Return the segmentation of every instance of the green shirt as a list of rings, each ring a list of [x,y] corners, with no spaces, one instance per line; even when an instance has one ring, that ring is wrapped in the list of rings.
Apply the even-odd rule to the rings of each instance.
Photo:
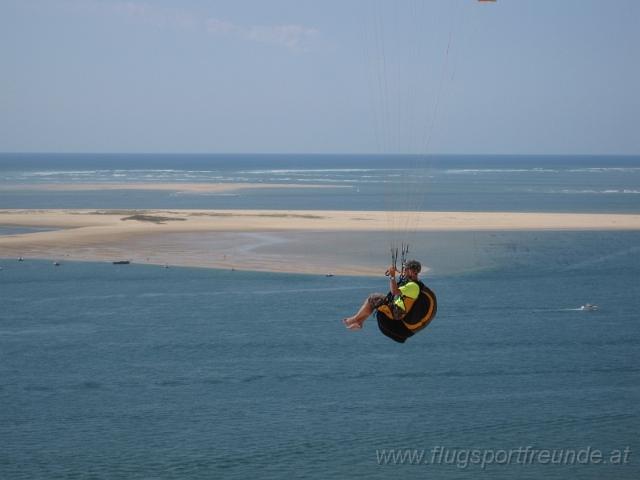
[[[410,281],[399,288],[401,295],[394,298],[394,304],[403,310],[406,310],[405,305],[403,299],[405,296],[415,300],[419,296],[420,290],[419,286],[416,282]]]

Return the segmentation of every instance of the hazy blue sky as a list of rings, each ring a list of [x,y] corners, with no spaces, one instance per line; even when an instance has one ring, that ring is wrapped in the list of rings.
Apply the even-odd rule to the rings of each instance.
[[[357,152],[532,153],[640,154],[640,2],[636,0],[503,0],[490,4],[467,0],[321,0],[154,0],[0,0],[0,151],[111,152]]]

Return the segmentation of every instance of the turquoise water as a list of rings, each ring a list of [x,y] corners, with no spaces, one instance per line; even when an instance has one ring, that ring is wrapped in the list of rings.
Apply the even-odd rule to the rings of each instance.
[[[638,432],[640,428],[639,232],[460,232],[417,235],[414,250],[435,272],[425,278],[439,296],[439,313],[428,329],[400,346],[381,335],[371,320],[360,333],[346,331],[339,320],[356,309],[368,292],[386,290],[386,279],[312,276],[94,263],[0,260],[0,479],[101,478],[370,478],[593,478],[634,479],[640,477]],[[636,157],[449,157],[432,159],[336,156],[174,156],[4,155],[0,154],[0,208],[315,208],[386,209],[409,182],[427,186],[421,207],[428,210],[471,210],[640,212],[640,159]],[[507,451],[525,448],[599,451],[605,456],[616,450],[629,452],[626,464],[518,464],[463,465],[450,455],[437,464],[379,464],[381,450],[429,452],[433,449]],[[35,183],[84,182],[240,182],[342,185],[326,189],[257,190],[222,196],[130,191],[76,192],[9,191],[1,187]],[[34,231],[3,226],[0,236]],[[579,311],[584,303],[598,304],[599,311]]]
[[[439,315],[428,329],[401,346],[383,337],[371,320],[360,333],[345,331],[339,320],[369,292],[384,288],[384,278],[324,277],[96,263],[64,263],[58,268],[45,261],[0,260],[0,404],[0,473],[3,478],[319,478],[577,478],[637,478],[640,419],[640,357],[638,233],[515,233],[512,239],[523,249],[494,251],[494,267],[475,273],[429,278],[440,299]],[[632,453],[626,465],[467,465],[378,465],[376,449],[431,449],[438,446],[446,448],[516,449],[520,447],[611,450],[629,448]],[[595,313],[576,310],[587,301],[601,306]]]

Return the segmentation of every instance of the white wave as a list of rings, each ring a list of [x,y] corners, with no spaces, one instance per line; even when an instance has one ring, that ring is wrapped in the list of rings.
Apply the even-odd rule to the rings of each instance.
[[[635,173],[640,172],[640,167],[591,167],[587,168],[583,168],[569,169],[565,171],[575,173],[595,173],[610,172],[631,173]]]
[[[229,193],[222,193],[204,192],[184,191],[175,192],[170,194],[169,196],[179,196],[183,195],[188,196],[186,195],[192,196],[196,195],[197,196],[222,197],[236,197],[240,196],[239,194]]]
[[[553,168],[535,167],[533,168],[483,168],[445,169],[443,173],[450,174],[464,174],[499,173],[606,173],[610,172],[623,173],[640,173],[640,167],[592,167],[570,168]]]
[[[218,172],[214,170],[195,170],[173,169],[116,169],[114,170],[108,170],[110,171],[132,173],[146,173],[150,172],[163,173],[216,173]]]
[[[304,183],[353,183],[354,179],[348,179],[326,178],[310,178],[306,179],[302,178],[300,179],[296,179],[297,182]]]
[[[492,169],[488,168],[484,169],[480,168],[474,169],[448,169],[444,170],[444,173],[451,174],[466,174],[489,173],[557,173],[563,170],[544,168],[520,168],[522,169],[512,168]]]
[[[76,170],[72,171],[44,171],[24,172],[23,175],[28,176],[45,176],[68,175],[89,175],[93,174],[106,172],[110,172],[110,170]]]
[[[303,173],[301,174],[310,173],[346,173],[367,172],[379,170],[379,169],[346,168],[345,169],[334,168],[336,169],[279,169],[257,170],[242,170],[237,173],[244,174],[280,174]],[[387,170],[393,170],[392,168]]]
[[[640,190],[632,189],[607,189],[603,190],[589,189],[563,189],[561,190],[550,190],[544,193],[578,194],[594,194],[601,195],[624,194],[640,194]]]

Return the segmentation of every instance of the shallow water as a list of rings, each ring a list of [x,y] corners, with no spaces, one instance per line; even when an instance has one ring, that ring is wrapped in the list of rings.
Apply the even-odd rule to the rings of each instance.
[[[0,225],[0,236],[18,235],[21,234],[41,232],[55,230],[54,228],[38,227],[11,226]]]

